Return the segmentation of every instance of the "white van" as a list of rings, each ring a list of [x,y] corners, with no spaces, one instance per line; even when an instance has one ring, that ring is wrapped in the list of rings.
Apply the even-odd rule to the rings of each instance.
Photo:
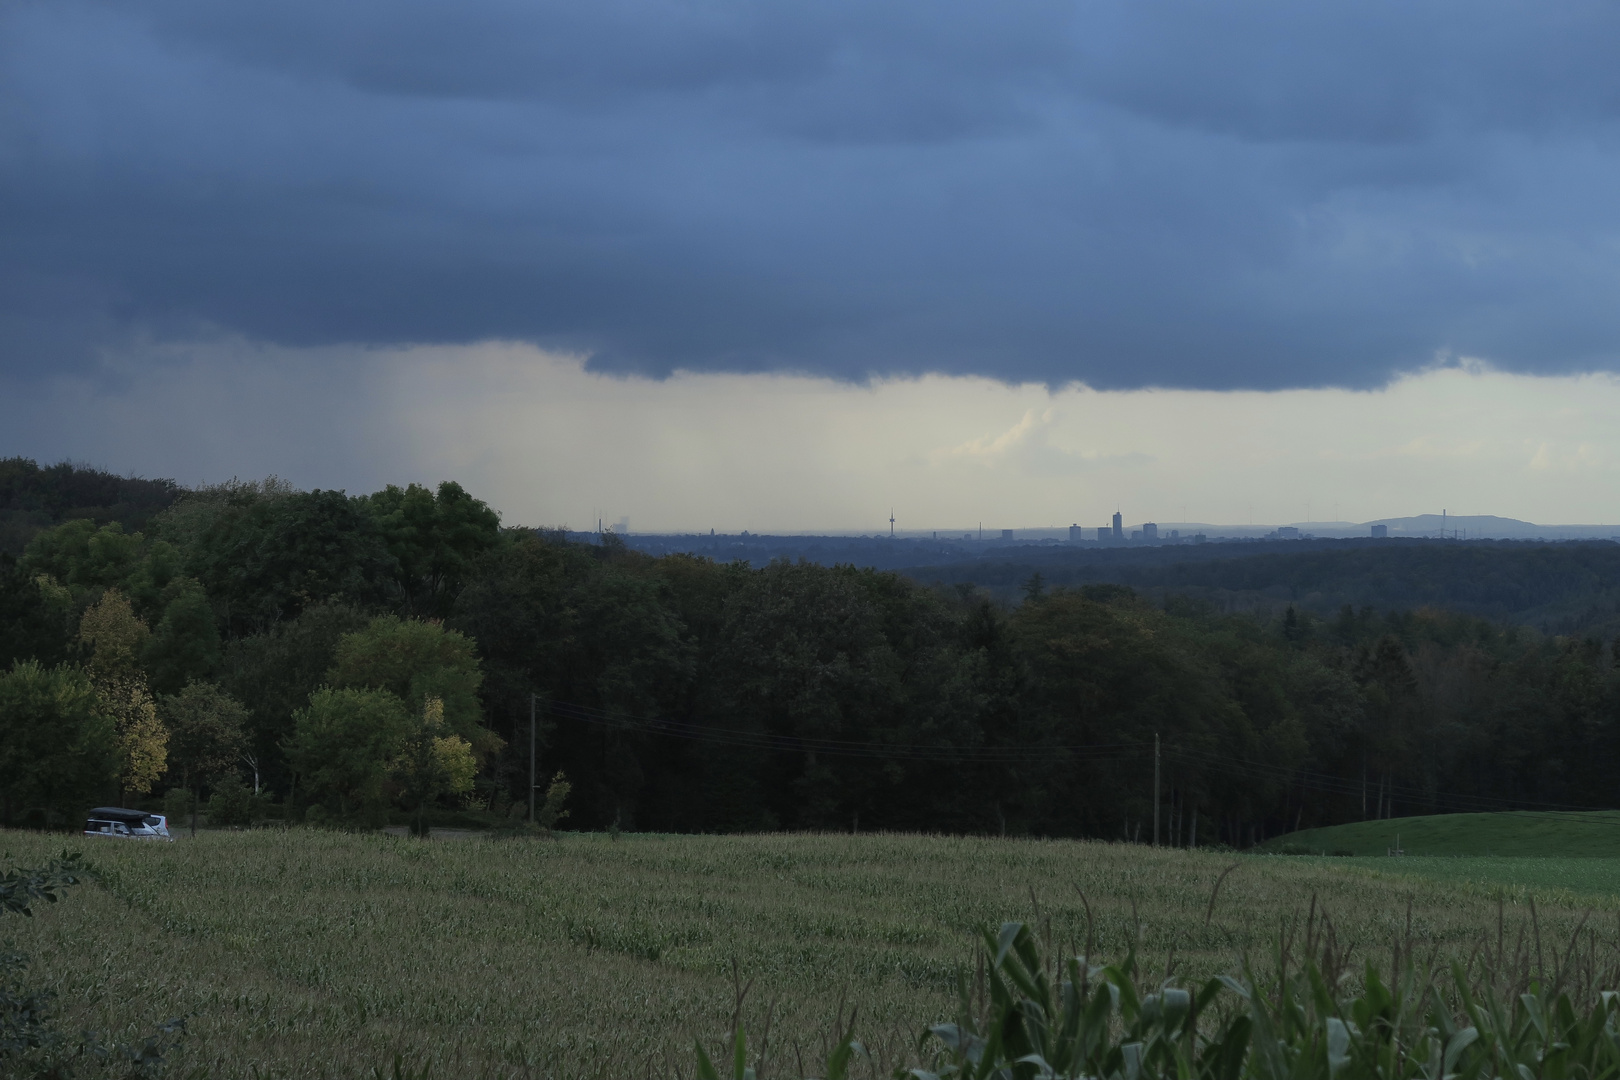
[[[165,815],[114,807],[101,807],[90,810],[83,834],[90,837],[129,839],[172,840]]]

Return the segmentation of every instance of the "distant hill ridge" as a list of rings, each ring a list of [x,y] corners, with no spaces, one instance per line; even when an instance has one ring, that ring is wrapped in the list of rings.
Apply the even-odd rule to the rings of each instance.
[[[1391,536],[1415,536],[1438,537],[1442,531],[1448,536],[1456,535],[1484,539],[1582,539],[1620,537],[1620,526],[1595,524],[1544,525],[1512,518],[1489,515],[1454,515],[1424,514],[1416,516],[1388,518],[1365,522],[1364,526],[1385,525]]]

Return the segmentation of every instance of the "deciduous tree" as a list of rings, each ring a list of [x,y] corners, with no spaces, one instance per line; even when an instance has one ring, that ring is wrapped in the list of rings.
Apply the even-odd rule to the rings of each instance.
[[[26,822],[55,828],[67,823],[67,817],[104,797],[119,775],[122,759],[116,725],[87,674],[80,669],[65,665],[49,669],[29,660],[0,675],[0,814],[7,824]]]
[[[465,739],[480,756],[499,748],[501,740],[482,725],[482,713],[477,694],[483,676],[473,641],[437,622],[385,616],[374,619],[362,630],[344,636],[339,642],[328,681],[335,687],[383,689],[392,693],[413,712],[422,710],[430,698],[441,701],[447,729]]]
[[[312,693],[308,706],[294,715],[294,733],[286,749],[303,792],[314,801],[327,800],[341,815],[364,809],[378,810],[385,804],[389,777],[416,723],[400,698],[384,688],[327,688]]]
[[[113,718],[118,734],[120,757],[120,785],[124,792],[146,794],[165,770],[168,737],[137,659],[150,633],[144,623],[136,617],[127,598],[117,589],[108,589],[99,601],[86,610],[80,622],[80,640],[90,651],[88,670],[105,712]]]

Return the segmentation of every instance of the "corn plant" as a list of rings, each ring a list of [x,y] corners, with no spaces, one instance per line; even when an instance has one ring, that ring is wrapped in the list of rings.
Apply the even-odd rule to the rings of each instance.
[[[1510,998],[1453,962],[1443,978],[1417,964],[1409,951],[1386,978],[1369,962],[1354,993],[1341,954],[1329,945],[1321,959],[1308,955],[1296,973],[1288,974],[1286,945],[1279,945],[1277,974],[1259,981],[1246,964],[1243,977],[1221,976],[1194,990],[1166,985],[1144,992],[1137,979],[1134,948],[1118,965],[1093,966],[1081,955],[1052,971],[1031,928],[1012,921],[984,936],[984,961],[975,982],[981,1004],[976,1008],[965,975],[959,980],[959,1018],[928,1027],[918,1049],[937,1048],[931,1067],[909,1069],[911,1080],[1144,1080],[1149,1077],[1182,1080],[1558,1080],[1620,1078],[1620,994],[1607,990],[1580,1004],[1566,991],[1545,989],[1539,980]]]

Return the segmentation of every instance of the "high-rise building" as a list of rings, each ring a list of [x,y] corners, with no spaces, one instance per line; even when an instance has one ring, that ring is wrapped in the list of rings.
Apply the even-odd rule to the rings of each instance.
[[[1142,531],[1142,539],[1146,541],[1156,541],[1158,536],[1156,523],[1149,522],[1143,524]]]
[[[1014,537],[1014,530],[1010,529],[1003,529],[1001,532],[1001,539],[1004,541],[1011,541]]]
[[[1371,538],[1387,538],[1388,534],[1388,525],[1378,524],[1371,526]]]
[[[1077,524],[1071,524],[1069,531],[1069,541],[1072,543],[1077,543],[1083,540],[1083,529]]]
[[[1106,526],[1102,527],[1098,527],[1096,531],[1098,541],[1107,541],[1111,539],[1113,535],[1113,530]]]
[[[1124,540],[1124,533],[1121,513],[1116,511],[1112,518],[1112,524],[1113,538],[1116,540]]]

